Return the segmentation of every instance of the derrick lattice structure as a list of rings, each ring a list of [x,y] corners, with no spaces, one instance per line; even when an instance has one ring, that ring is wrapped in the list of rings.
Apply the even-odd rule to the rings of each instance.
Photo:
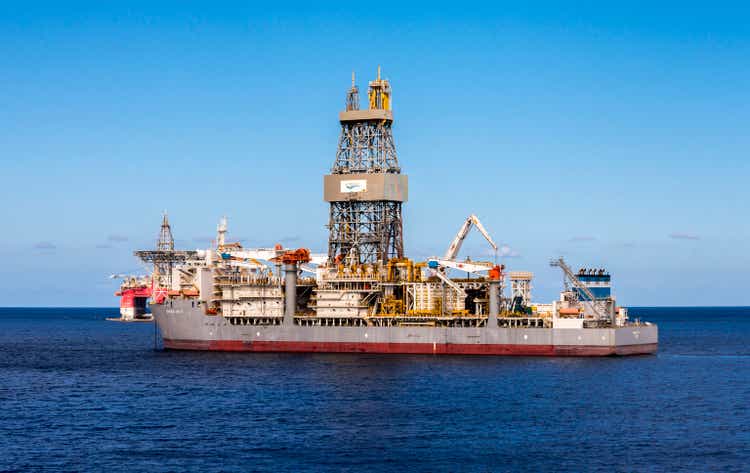
[[[377,79],[369,83],[367,110],[359,110],[359,92],[352,75],[352,86],[347,93],[344,111],[339,114],[341,130],[335,161],[330,174],[325,177],[324,199],[330,203],[328,256],[331,261],[344,258],[351,262],[366,263],[386,262],[390,258],[403,257],[403,232],[402,205],[408,198],[407,176],[401,174],[392,132],[391,90],[389,82],[381,78],[379,68]]]
[[[172,234],[171,227],[169,223],[166,211],[163,216],[159,237],[157,241],[157,250],[162,251],[169,251],[174,250],[174,239]]]
[[[155,250],[143,250],[135,251],[134,255],[143,261],[144,263],[153,264],[154,268],[154,275],[158,283],[167,286],[171,286],[172,270],[175,264],[182,263],[197,256],[197,251],[180,251],[174,249],[174,240],[166,212],[164,212],[163,218],[157,243]]]

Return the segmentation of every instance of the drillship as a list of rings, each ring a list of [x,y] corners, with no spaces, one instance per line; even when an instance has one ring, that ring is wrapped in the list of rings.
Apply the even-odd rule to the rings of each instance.
[[[369,83],[366,109],[359,109],[359,92],[353,76],[340,117],[341,132],[333,168],[323,181],[323,198],[330,205],[328,254],[311,254],[307,248],[248,248],[226,241],[227,220],[221,219],[215,243],[210,249],[188,251],[174,249],[171,227],[165,216],[156,250],[137,251],[135,256],[152,265],[150,306],[166,349],[272,352],[348,352],[434,354],[582,356],[654,354],[658,345],[657,325],[628,318],[627,308],[619,307],[611,292],[611,276],[603,269],[572,270],[561,257],[551,262],[563,272],[565,283],[559,299],[545,305],[532,302],[532,272],[510,271],[498,263],[457,259],[463,241],[472,228],[479,230],[497,255],[497,246],[476,215],[468,216],[443,255],[416,262],[404,256],[402,206],[408,199],[408,178],[401,172],[392,133],[391,86],[378,71],[377,79]]]

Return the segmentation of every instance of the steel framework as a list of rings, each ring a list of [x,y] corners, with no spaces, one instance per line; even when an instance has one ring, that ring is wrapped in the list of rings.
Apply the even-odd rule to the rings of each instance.
[[[163,218],[157,243],[156,250],[145,250],[135,251],[133,254],[147,264],[153,264],[154,268],[154,275],[158,277],[159,282],[169,286],[171,285],[172,269],[176,263],[181,263],[196,257],[197,251],[180,251],[174,249],[174,240],[167,214],[165,211]]]
[[[197,251],[165,250],[140,250],[133,252],[135,256],[145,263],[149,264],[153,264],[154,270],[153,275],[159,285],[171,287],[172,277],[172,268],[176,265],[197,257]]]
[[[559,267],[563,272],[565,278],[565,286],[568,287],[568,280],[579,292],[575,292],[579,299],[583,299],[580,296],[581,293],[586,297],[582,302],[590,302],[590,306],[599,319],[608,319],[607,313],[608,301],[607,299],[598,299],[585,284],[581,281],[567,264],[562,257],[560,257],[550,262],[550,266],[555,267]],[[614,318],[614,313],[611,317]]]
[[[533,273],[520,271],[509,272],[509,276],[511,288],[511,311],[515,311],[518,308],[515,306],[519,303],[525,307],[529,307],[532,301],[531,292],[532,287]]]
[[[163,215],[163,220],[161,225],[159,237],[157,241],[157,250],[162,251],[169,251],[174,250],[174,239],[172,234],[171,227],[169,223],[167,214],[165,211]]]
[[[332,169],[332,174],[363,173],[400,173],[392,131],[392,120],[368,120],[354,122],[342,122],[342,130],[339,140],[335,163]]]
[[[360,174],[401,174],[392,133],[392,115],[390,111],[390,85],[387,80],[381,80],[379,67],[377,80],[370,82],[368,94],[370,107],[369,111],[359,111],[358,91],[352,75],[352,86],[347,93],[346,107],[340,119],[342,126],[335,160],[330,173],[335,175]],[[369,197],[365,195],[352,195],[344,200],[330,201],[328,257],[330,261],[347,256],[351,262],[366,263],[386,262],[390,258],[403,257],[403,237],[402,202]]]
[[[403,258],[403,247],[401,202],[381,201],[341,201],[331,202],[330,209],[329,261],[333,261],[336,255],[346,255],[360,263],[386,262],[390,258]]]

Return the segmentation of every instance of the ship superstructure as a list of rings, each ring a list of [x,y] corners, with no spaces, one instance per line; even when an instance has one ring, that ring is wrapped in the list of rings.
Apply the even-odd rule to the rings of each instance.
[[[619,307],[611,293],[611,276],[603,270],[572,271],[562,257],[551,262],[563,272],[565,282],[559,300],[543,305],[532,301],[532,272],[510,271],[495,262],[458,258],[462,243],[471,229],[476,228],[496,253],[497,246],[476,215],[468,216],[443,255],[416,262],[404,255],[402,205],[407,199],[407,180],[397,161],[392,133],[391,86],[378,72],[377,79],[369,83],[367,110],[359,110],[358,87],[353,83],[339,118],[342,129],[333,169],[324,179],[324,200],[330,204],[328,254],[311,254],[306,248],[249,248],[227,241],[227,219],[220,220],[215,245],[205,250],[183,251],[161,241],[156,250],[140,251],[135,255],[154,266],[151,309],[157,322],[166,348],[220,350],[466,354],[597,355],[653,353],[657,347],[658,331],[655,325],[628,320],[626,309]],[[510,295],[506,295],[506,279],[510,284]]]

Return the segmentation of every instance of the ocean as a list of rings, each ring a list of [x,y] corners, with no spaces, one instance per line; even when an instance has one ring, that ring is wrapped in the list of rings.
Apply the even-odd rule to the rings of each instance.
[[[750,471],[750,308],[631,308],[629,314],[660,325],[660,349],[657,355],[619,358],[562,358],[374,355],[366,354],[273,354],[178,352],[155,349],[154,324],[106,322],[105,317],[117,316],[117,309],[4,309],[0,316],[0,471],[200,471],[259,471],[292,472],[314,471],[533,472],[655,472]]]

